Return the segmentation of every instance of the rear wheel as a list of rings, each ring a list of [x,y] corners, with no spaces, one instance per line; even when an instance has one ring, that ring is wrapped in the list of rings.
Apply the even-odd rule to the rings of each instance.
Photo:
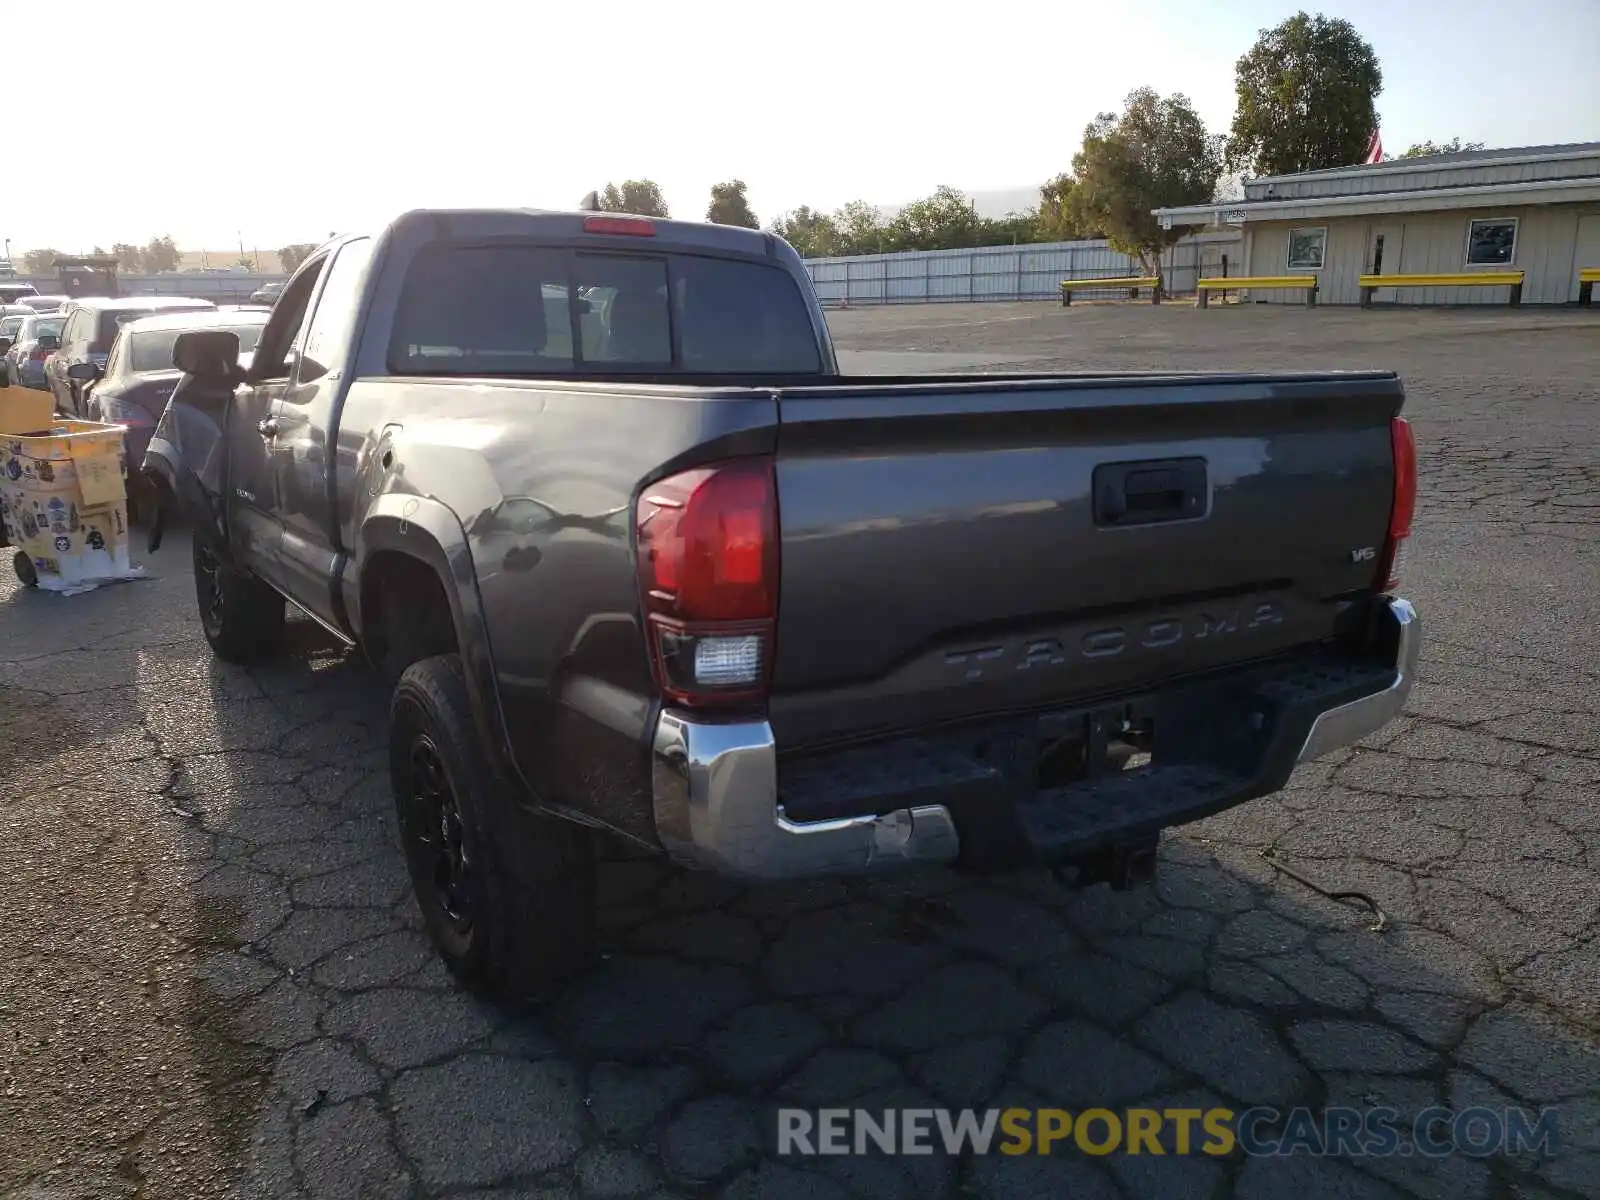
[[[27,587],[36,587],[38,582],[38,576],[36,568],[29,555],[21,550],[15,554],[13,561],[14,570],[19,580]]]
[[[415,662],[404,671],[393,695],[390,722],[390,770],[402,844],[416,899],[429,932],[448,969],[465,986],[485,997],[510,1000],[538,999],[592,960],[594,949],[594,862],[591,835],[579,825],[527,812],[486,763],[476,737],[461,659],[446,653]]]
[[[271,588],[227,563],[203,530],[195,529],[192,539],[196,596],[203,630],[212,650],[224,660],[242,665],[274,656],[283,648],[285,625],[285,601]]]

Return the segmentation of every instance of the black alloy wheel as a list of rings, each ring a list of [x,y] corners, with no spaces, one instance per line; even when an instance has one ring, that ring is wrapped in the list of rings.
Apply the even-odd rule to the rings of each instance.
[[[407,756],[406,804],[403,818],[406,852],[411,861],[413,879],[419,886],[419,899],[441,919],[436,927],[458,954],[471,942],[472,922],[468,875],[469,867],[457,794],[439,750],[431,736],[419,731],[412,737]]]
[[[222,578],[222,565],[216,552],[208,546],[197,545],[195,555],[195,579],[199,613],[205,633],[213,639],[220,637],[224,628],[225,610],[225,590]],[[197,530],[195,538],[200,536]]]

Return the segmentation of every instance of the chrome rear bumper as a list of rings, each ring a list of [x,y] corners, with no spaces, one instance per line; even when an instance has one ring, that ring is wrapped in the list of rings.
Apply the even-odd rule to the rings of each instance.
[[[1298,762],[1305,762],[1354,743],[1383,727],[1399,716],[1415,681],[1419,663],[1422,637],[1421,621],[1413,605],[1403,598],[1393,598],[1386,605],[1384,619],[1393,625],[1385,634],[1393,639],[1395,676],[1391,685],[1382,691],[1323,712],[1315,719],[1298,756]]]
[[[922,805],[889,812],[811,821],[791,821],[780,804],[775,739],[766,720],[721,722],[670,707],[660,714],[653,740],[652,804],[657,833],[664,849],[676,862],[740,878],[777,879],[860,872],[894,864],[947,862],[957,858],[961,843],[949,809],[942,805]],[[1382,636],[1393,657],[1393,681],[1382,690],[1317,714],[1296,757],[1284,754],[1276,778],[1255,789],[1253,795],[1281,787],[1292,766],[1348,745],[1378,730],[1399,715],[1415,680],[1421,645],[1421,623],[1411,603],[1397,598],[1386,602],[1381,618],[1390,624]]]
[[[766,722],[710,723],[671,709],[660,716],[654,740],[653,802],[658,835],[672,859],[739,878],[773,879],[853,872],[895,863],[948,861],[956,856],[959,842],[949,813],[942,805],[903,809],[883,815],[808,822],[789,821],[778,801],[776,751],[772,731]]]

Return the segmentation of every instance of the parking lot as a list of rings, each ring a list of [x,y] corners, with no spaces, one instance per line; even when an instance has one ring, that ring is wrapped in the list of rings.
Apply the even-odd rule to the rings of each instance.
[[[397,849],[385,769],[386,695],[363,665],[301,621],[287,662],[247,671],[213,661],[200,634],[182,536],[145,560],[151,577],[69,599],[24,591],[0,573],[0,1195],[42,1200],[111,1197],[521,1197],[666,1195],[752,1197],[1325,1197],[1550,1198],[1600,1195],[1600,387],[1600,314],[1566,310],[1396,311],[1073,304],[906,307],[829,313],[848,371],[1396,368],[1404,375],[1420,453],[1420,501],[1405,589],[1425,620],[1424,670],[1406,718],[1359,747],[1299,770],[1288,790],[1167,837],[1153,889],[1064,893],[1046,872],[980,880],[942,872],[749,890],[627,859],[604,868],[605,964],[538,1011],[508,1014],[477,1005],[453,988],[421,935]],[[1407,1154],[1368,1159],[1112,1155],[778,1159],[773,1109],[800,1107],[1391,1106],[1407,1115],[1434,1105],[1559,1109],[1561,1152],[1543,1160]],[[1262,849],[1328,889],[1365,891],[1383,907],[1387,927],[1272,870]]]

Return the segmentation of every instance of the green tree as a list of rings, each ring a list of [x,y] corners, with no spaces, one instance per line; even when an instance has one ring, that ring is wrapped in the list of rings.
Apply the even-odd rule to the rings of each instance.
[[[1084,224],[1083,215],[1074,204],[1077,182],[1070,173],[1062,173],[1041,186],[1037,220],[1042,239],[1054,241],[1067,241],[1097,238],[1103,236],[1097,226]]]
[[[830,217],[839,238],[839,254],[850,256],[882,252],[887,248],[887,235],[879,209],[863,200],[856,200],[845,204]]]
[[[1082,148],[1071,161],[1076,182],[1070,190],[1070,210],[1080,227],[1101,230],[1114,248],[1138,259],[1145,274],[1159,275],[1159,253],[1184,235],[1184,227],[1162,230],[1151,210],[1156,208],[1205,203],[1212,198],[1222,171],[1221,140],[1209,134],[1187,98],[1180,93],[1163,99],[1151,88],[1140,88],[1129,94],[1122,116],[1103,112],[1086,128]]]
[[[1481,142],[1464,143],[1457,137],[1446,143],[1436,143],[1428,141],[1413,144],[1398,157],[1403,159],[1480,150],[1485,149],[1485,144]]]
[[[145,271],[151,273],[175,271],[181,261],[181,254],[170,234],[151,238],[142,255],[142,266]]]
[[[257,269],[254,261],[246,255],[240,255],[235,261],[233,265],[239,270],[247,272],[253,272]]]
[[[34,275],[41,275],[46,274],[54,270],[56,262],[62,255],[58,250],[47,248],[29,251],[22,257],[27,273]]]
[[[785,240],[805,259],[832,256],[841,253],[841,241],[838,229],[829,215],[805,206],[801,206],[791,212],[780,215],[772,224],[771,231]]]
[[[712,185],[710,202],[706,214],[706,221],[713,223],[759,230],[760,225],[748,202],[746,192],[748,187],[742,180],[735,179]]]
[[[619,186],[608,182],[600,195],[600,206],[603,211],[628,213],[665,219],[669,218],[670,214],[658,184],[648,179],[638,180],[626,180]]]
[[[947,185],[940,185],[932,195],[905,205],[889,223],[887,229],[889,245],[896,250],[935,250],[976,246],[982,222],[972,202],[964,193]]]
[[[112,248],[111,253],[117,258],[119,269],[129,273],[138,273],[143,267],[143,251],[137,245],[126,243],[115,243]]]
[[[1280,175],[1361,163],[1378,122],[1375,100],[1382,90],[1382,75],[1376,54],[1348,21],[1300,12],[1270,30],[1262,30],[1255,44],[1236,64],[1236,111],[1227,147],[1227,161],[1232,168],[1248,167],[1255,175]]]
[[[108,252],[97,243],[91,249],[89,257],[108,257]]]
[[[997,246],[1019,244],[1026,244],[1054,239],[1044,234],[1037,209],[1021,212],[1012,212],[1001,218],[981,220],[974,246]]]
[[[284,272],[291,273],[313,253],[316,248],[315,244],[307,243],[297,243],[280,247],[276,253]]]

